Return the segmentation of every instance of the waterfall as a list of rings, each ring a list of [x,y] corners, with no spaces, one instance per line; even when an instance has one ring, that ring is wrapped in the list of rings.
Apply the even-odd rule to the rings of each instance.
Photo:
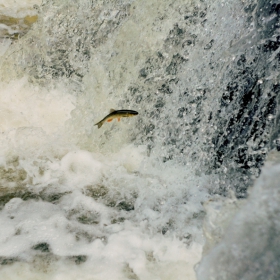
[[[280,1],[244,0],[233,1],[173,0],[123,0],[105,1],[36,0],[23,2],[21,7],[3,2],[0,6],[0,80],[0,141],[1,145],[0,162],[1,183],[0,188],[0,219],[4,229],[0,231],[0,263],[3,269],[0,275],[14,280],[18,271],[23,271],[25,278],[56,279],[262,279],[263,275],[270,275],[273,280],[280,274],[277,247],[280,227],[276,225],[279,196],[277,188],[279,137],[279,57],[280,53],[279,14]],[[109,113],[110,108],[136,110],[139,114],[134,117],[106,123],[99,129],[94,125]],[[260,231],[268,241],[263,247]]]

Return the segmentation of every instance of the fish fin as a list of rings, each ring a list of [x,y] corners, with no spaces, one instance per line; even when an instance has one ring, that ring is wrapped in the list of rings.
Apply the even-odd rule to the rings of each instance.
[[[114,109],[110,109],[110,113],[114,112],[115,110]]]
[[[110,122],[114,119],[108,119],[107,122]]]
[[[97,122],[99,123],[94,124],[98,126],[98,130],[103,124],[103,122]]]
[[[118,118],[118,120],[119,122],[121,118]]]

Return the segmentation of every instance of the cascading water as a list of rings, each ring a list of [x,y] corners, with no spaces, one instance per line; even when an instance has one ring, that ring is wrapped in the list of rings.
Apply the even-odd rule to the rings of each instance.
[[[200,262],[196,269],[198,279],[278,279],[280,274],[277,247],[280,230],[277,219],[279,192],[277,188],[278,156],[276,151],[272,154],[270,162],[247,199],[247,190],[259,175],[268,152],[279,148],[279,51],[280,47],[279,20],[280,3],[276,0],[210,1],[195,0],[183,1],[137,1],[47,0],[42,2],[29,0],[19,9],[3,2],[1,13],[5,20],[0,27],[4,30],[1,41],[0,76],[0,113],[1,143],[0,166],[0,221],[0,279],[86,279],[196,279],[194,265]],[[119,122],[106,123],[99,130],[94,124],[108,114],[110,108],[138,110],[139,115]],[[262,236],[253,234],[254,242],[245,238],[254,228],[263,233],[268,241],[262,246]],[[38,21],[28,30],[30,24],[38,15]]]

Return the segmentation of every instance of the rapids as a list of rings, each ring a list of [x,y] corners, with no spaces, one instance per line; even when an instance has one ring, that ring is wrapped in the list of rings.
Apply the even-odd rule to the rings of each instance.
[[[91,280],[116,279],[202,280],[211,279],[280,279],[279,171],[280,163],[278,152],[280,148],[279,123],[280,2],[276,0],[210,0],[113,0],[43,0],[13,1],[1,0],[0,5],[0,142],[0,279],[87,279]],[[108,114],[111,108],[137,110],[139,116],[106,123],[98,130],[94,124]]]

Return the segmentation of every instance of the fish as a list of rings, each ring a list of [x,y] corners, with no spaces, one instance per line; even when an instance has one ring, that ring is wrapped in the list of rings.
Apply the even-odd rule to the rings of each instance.
[[[132,110],[125,110],[127,109],[117,110],[111,109],[109,114],[106,116],[100,121],[95,124],[96,125],[98,126],[98,130],[105,122],[110,122],[114,119],[117,118],[119,122],[122,117],[132,117],[139,114],[137,113],[139,112]]]

